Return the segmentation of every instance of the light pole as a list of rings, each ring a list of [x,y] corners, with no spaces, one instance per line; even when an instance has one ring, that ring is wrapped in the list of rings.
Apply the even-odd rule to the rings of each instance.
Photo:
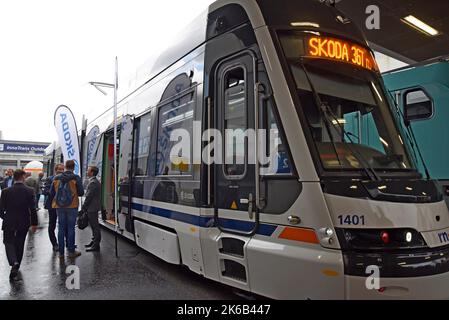
[[[115,252],[117,257],[118,255],[117,237],[118,229],[118,215],[117,196],[118,192],[117,180],[118,182],[117,175],[118,170],[117,165],[117,101],[118,79],[118,59],[116,56],[115,61],[115,71],[114,82],[113,84],[109,83],[99,82],[88,82],[92,85],[98,90],[105,95],[108,95],[105,91],[101,89],[102,87],[109,88],[113,88],[114,90],[114,142],[114,154],[113,152],[114,159],[113,164],[114,162],[114,207],[115,229]]]

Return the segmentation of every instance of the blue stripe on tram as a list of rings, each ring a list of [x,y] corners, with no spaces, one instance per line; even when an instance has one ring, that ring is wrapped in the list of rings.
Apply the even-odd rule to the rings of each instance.
[[[193,225],[206,228],[215,227],[214,218],[207,217],[203,217],[182,212],[165,209],[159,207],[143,205],[138,203],[132,203],[132,208],[139,211],[182,222]],[[244,232],[249,232],[255,227],[253,222],[230,219],[220,218],[220,225],[227,229],[236,230]],[[271,236],[276,229],[276,225],[260,224],[256,234],[267,236]]]

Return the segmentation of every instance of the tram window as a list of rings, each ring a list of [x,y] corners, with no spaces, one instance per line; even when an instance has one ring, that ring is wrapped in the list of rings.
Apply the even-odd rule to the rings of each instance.
[[[190,140],[186,145],[192,146],[194,107],[194,100],[195,92],[191,92],[186,95],[178,99],[176,99],[163,106],[159,107],[158,132],[156,164],[156,175],[183,175],[190,174],[192,166],[191,167],[192,150],[181,149],[179,154],[173,155],[171,153],[174,147],[182,141],[171,141],[170,136],[173,131],[179,129],[187,130]]]
[[[404,96],[404,111],[405,117],[407,121],[422,120],[428,119],[432,117],[433,113],[433,105],[431,100],[428,96],[422,89],[416,89],[411,91],[406,92]]]
[[[271,161],[276,161],[275,166],[269,164],[265,166],[263,166],[263,170],[261,170],[261,174],[265,175],[284,174],[291,174],[291,167],[289,162],[288,155],[287,147],[284,143],[281,134],[278,123],[273,111],[273,107],[270,103],[266,110],[266,119],[265,128],[267,129],[266,142],[266,154],[267,158],[271,156],[277,157]],[[277,152],[273,150],[277,144]],[[270,135],[276,137],[274,141]]]
[[[135,146],[135,163],[134,176],[145,176],[147,173],[147,167],[149,154],[150,142],[150,129],[151,114],[149,113],[140,118],[137,124],[136,123],[135,134],[136,139]]]
[[[243,176],[246,170],[245,139],[238,138],[238,133],[244,133],[247,129],[247,104],[246,91],[245,70],[240,67],[228,71],[224,76],[224,128],[226,133],[235,132],[235,136],[224,135],[225,142],[224,147],[225,162],[224,169],[227,176]]]

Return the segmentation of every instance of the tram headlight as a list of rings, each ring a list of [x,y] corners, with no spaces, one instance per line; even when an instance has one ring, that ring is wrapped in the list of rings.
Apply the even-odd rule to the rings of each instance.
[[[412,229],[336,229],[336,233],[343,250],[388,250],[403,249],[426,248],[427,246],[424,239],[420,233]]]

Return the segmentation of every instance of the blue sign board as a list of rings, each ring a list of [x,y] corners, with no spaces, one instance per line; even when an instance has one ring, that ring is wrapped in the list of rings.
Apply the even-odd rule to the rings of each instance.
[[[45,150],[48,146],[44,145],[22,144],[18,143],[0,143],[0,153],[27,153],[44,154]]]

